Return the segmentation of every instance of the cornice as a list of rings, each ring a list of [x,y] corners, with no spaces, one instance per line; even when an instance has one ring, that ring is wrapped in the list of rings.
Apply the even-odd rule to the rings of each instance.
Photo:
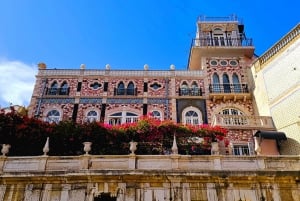
[[[300,38],[300,23],[299,23],[289,32],[282,38],[270,48],[261,56],[257,59],[255,63],[254,62],[255,71],[258,72],[261,70],[280,53],[286,49],[297,40],[299,40]]]

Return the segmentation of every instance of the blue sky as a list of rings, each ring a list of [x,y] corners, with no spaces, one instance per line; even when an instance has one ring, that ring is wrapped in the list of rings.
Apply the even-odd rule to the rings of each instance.
[[[217,17],[221,17],[235,14],[242,19],[245,26],[246,37],[253,39],[256,48],[255,53],[260,55],[264,52],[300,22],[299,0],[288,0],[284,2],[255,0],[249,1],[230,0],[224,1],[182,0],[43,0],[0,0],[0,106],[5,107],[11,102],[15,104],[28,105],[34,84],[37,65],[41,61],[46,63],[49,68],[79,68],[80,64],[85,63],[87,68],[104,69],[105,64],[110,64],[112,69],[143,69],[143,65],[147,63],[151,69],[169,69],[170,64],[174,64],[177,69],[186,69],[191,42],[195,35],[197,16],[202,15]],[[16,80],[15,86],[10,86],[5,82]]]

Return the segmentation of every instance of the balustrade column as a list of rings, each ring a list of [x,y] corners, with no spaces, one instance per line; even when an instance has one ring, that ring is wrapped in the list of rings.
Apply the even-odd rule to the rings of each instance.
[[[50,201],[51,195],[52,184],[45,184],[44,188],[42,192],[42,193],[41,197],[42,195],[41,201]]]
[[[218,201],[218,198],[216,190],[215,185],[214,183],[207,183],[207,197],[209,201]]]
[[[191,194],[189,186],[189,183],[183,183],[182,186],[182,200],[191,200]]]
[[[25,189],[24,198],[25,196],[24,201],[31,201],[32,200],[32,196],[33,184],[27,184]]]
[[[6,185],[0,185],[0,201],[3,201],[4,200],[4,196],[6,191]]]
[[[63,183],[62,188],[61,194],[60,201],[68,201],[69,199],[69,190],[71,189],[71,185],[69,184],[64,184]]]

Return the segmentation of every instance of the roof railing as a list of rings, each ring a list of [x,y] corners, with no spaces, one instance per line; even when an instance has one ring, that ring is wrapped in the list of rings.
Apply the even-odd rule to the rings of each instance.
[[[232,21],[238,21],[240,25],[241,23],[242,25],[242,20],[238,18],[235,14],[233,14],[228,16],[222,17],[207,17],[209,16],[202,15],[198,17],[198,21],[203,22],[218,22],[223,21],[227,22]]]

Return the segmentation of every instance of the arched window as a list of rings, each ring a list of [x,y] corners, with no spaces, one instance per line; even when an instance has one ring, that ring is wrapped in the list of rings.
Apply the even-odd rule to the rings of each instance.
[[[117,91],[117,95],[125,95],[125,86],[123,82],[121,82],[118,84]]]
[[[63,82],[62,86],[61,84],[60,93],[58,94],[63,95],[68,95],[69,93],[69,87],[67,83],[68,82]]]
[[[87,122],[92,123],[90,122],[94,122],[98,120],[98,113],[96,111],[92,110],[88,112],[86,116],[86,118]]]
[[[221,92],[220,87],[220,82],[219,77],[217,73],[214,73],[213,76],[213,83],[212,92]]]
[[[111,125],[119,125],[125,123],[133,123],[138,121],[138,117],[139,117],[138,115],[130,112],[122,111],[124,112],[113,113],[115,114],[109,115],[108,119],[108,123]]]
[[[130,112],[126,112],[125,118],[125,122],[127,123],[131,123],[138,122],[138,115],[135,114]]]
[[[60,120],[60,113],[59,111],[54,109],[54,110],[49,111],[47,114],[46,119],[45,121],[51,123],[58,123]]]
[[[155,110],[151,112],[153,113],[152,114],[153,118],[160,120],[162,120],[162,116],[160,111]]]
[[[198,108],[192,107],[188,107],[183,110],[182,115],[183,123],[186,124],[194,125],[198,125],[203,123],[202,117],[202,113],[201,112]]]
[[[182,96],[187,95],[189,94],[189,92],[188,86],[187,82],[183,81],[185,82],[182,82],[180,89],[180,95],[184,95]]]
[[[224,93],[230,93],[231,91],[230,87],[230,83],[228,75],[225,73],[223,75],[223,83]]]
[[[223,109],[221,113],[221,114],[230,115],[243,115],[243,112],[237,109],[233,108],[225,108],[227,109]]]
[[[191,95],[194,96],[201,96],[201,93],[197,83],[194,81],[191,86]]]
[[[50,95],[57,95],[58,89],[58,84],[55,80],[51,85],[51,86],[48,93]]]
[[[107,122],[111,125],[120,125],[122,121],[122,112],[117,112],[119,113],[115,113],[109,116],[109,122]]]
[[[133,82],[131,82],[128,84],[127,91],[127,95],[134,95],[135,93],[134,92],[135,90]]]
[[[234,88],[234,92],[239,93],[241,92],[241,88],[238,76],[235,72],[232,77],[233,84]]]
[[[213,32],[213,37],[214,45],[217,46],[225,46],[225,40],[224,33],[221,28],[215,28]]]

